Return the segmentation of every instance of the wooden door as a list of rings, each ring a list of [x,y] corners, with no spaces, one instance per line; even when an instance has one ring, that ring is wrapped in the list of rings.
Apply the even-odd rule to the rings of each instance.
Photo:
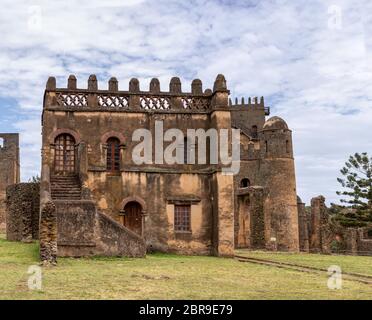
[[[124,226],[134,232],[141,236],[142,236],[142,208],[140,204],[136,202],[131,202],[126,205],[124,209],[125,213],[124,220]]]
[[[75,140],[71,135],[67,134],[62,134],[57,137],[55,141],[55,173],[62,174],[70,174],[75,173]]]

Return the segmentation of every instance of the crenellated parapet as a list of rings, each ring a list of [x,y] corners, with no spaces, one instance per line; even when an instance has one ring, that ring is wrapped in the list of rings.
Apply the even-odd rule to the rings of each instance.
[[[250,110],[259,109],[264,109],[265,113],[266,116],[270,115],[270,107],[265,106],[264,96],[260,98],[256,97],[248,97],[248,100],[244,97],[240,98],[242,99],[236,98],[235,97],[234,103],[232,99],[229,99],[229,106],[234,108],[237,109],[247,110],[252,109]]]
[[[148,91],[142,91],[140,87],[140,83],[138,79],[134,78],[129,81],[129,90],[125,91],[119,90],[119,84],[117,79],[113,76],[108,82],[108,90],[102,90],[98,89],[98,83],[96,75],[91,75],[88,80],[87,89],[82,89],[77,87],[77,80],[74,75],[70,75],[68,79],[66,88],[58,88],[54,77],[50,77],[47,82],[44,101],[44,109],[59,109],[73,111],[86,111],[90,110],[99,111],[124,111],[149,112],[154,111],[200,113],[207,113],[215,109],[228,108],[228,96],[229,92],[226,86],[226,81],[223,75],[219,75],[214,84],[214,90],[207,89],[203,92],[203,85],[201,80],[197,79],[193,80],[191,86],[191,92],[183,92],[181,80],[177,77],[172,78],[170,82],[168,91],[161,91],[160,81],[156,78],[152,79]]]

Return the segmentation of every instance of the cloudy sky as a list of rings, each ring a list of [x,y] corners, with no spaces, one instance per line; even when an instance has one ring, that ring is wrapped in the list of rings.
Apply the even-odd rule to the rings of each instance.
[[[274,115],[284,117],[293,131],[299,196],[308,202],[311,197],[323,194],[330,201],[336,201],[337,178],[339,170],[350,154],[365,151],[372,153],[372,10],[371,1],[324,0],[320,1],[266,0],[190,0],[144,1],[138,0],[23,1],[0,0],[0,132],[21,132],[22,179],[26,181],[40,170],[40,114],[45,83],[49,75],[57,76],[57,86],[64,87],[69,74],[76,74],[79,87],[85,87],[89,74],[97,74],[100,88],[106,88],[108,79],[112,76],[118,77],[120,89],[127,89],[130,77],[139,77],[142,88],[148,88],[149,79],[159,77],[163,88],[168,87],[169,78],[177,74],[182,80],[184,89],[189,87],[193,78],[201,78],[206,87],[211,87],[217,74],[224,73],[233,97],[264,96]]]

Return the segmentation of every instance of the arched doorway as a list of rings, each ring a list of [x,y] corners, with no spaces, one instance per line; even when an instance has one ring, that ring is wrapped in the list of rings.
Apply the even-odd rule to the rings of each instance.
[[[239,196],[238,199],[238,205],[239,211],[238,224],[239,222],[238,228],[238,232],[237,247],[240,248],[249,248],[251,244],[250,241],[251,233],[250,229],[251,207],[250,196],[248,193],[247,195]]]
[[[142,222],[143,224],[142,217],[143,219],[142,211],[142,207],[139,203],[135,201],[130,201],[132,202],[127,203],[124,208],[124,226],[134,232],[141,236],[142,236]]]
[[[73,136],[69,134],[62,134],[57,136],[55,140],[55,173],[60,174],[71,174],[75,173],[75,140]]]

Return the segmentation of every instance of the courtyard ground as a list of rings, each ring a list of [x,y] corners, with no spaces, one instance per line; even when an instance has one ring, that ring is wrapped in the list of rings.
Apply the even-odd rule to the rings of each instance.
[[[27,271],[30,266],[38,264],[38,243],[26,244],[6,241],[2,235],[0,241],[0,299],[296,299],[372,299],[372,286],[354,281],[344,280],[340,290],[330,290],[327,286],[327,274],[314,274],[255,264],[240,262],[236,260],[211,257],[197,257],[157,254],[149,255],[143,259],[111,258],[86,258],[78,259],[60,258],[57,267],[42,268],[42,291],[30,291],[27,286],[28,276]],[[353,257],[294,254],[289,255],[258,252],[249,252],[249,255],[279,259],[290,260],[313,266],[326,268],[330,265],[337,264],[348,270],[371,276],[372,257]]]

